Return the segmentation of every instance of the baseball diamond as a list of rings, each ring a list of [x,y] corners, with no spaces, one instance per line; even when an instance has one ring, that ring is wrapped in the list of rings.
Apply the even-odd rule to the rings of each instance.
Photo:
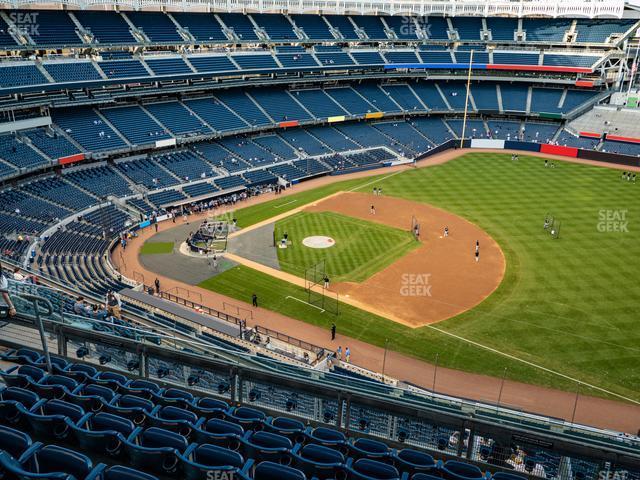
[[[332,0],[153,0],[65,0],[46,2],[15,0],[0,8],[0,479],[151,480],[640,480],[640,108],[640,0],[407,0],[355,2]]]

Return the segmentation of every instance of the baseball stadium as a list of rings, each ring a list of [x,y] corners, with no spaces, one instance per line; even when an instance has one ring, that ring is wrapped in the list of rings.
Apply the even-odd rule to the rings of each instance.
[[[111,480],[640,480],[640,180],[640,2],[620,0],[151,0],[65,0],[57,3],[16,0],[0,4],[0,355],[0,479]]]

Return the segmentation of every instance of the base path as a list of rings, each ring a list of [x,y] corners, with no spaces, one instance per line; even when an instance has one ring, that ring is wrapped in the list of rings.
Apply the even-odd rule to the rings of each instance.
[[[330,290],[340,293],[341,299],[348,298],[373,307],[379,315],[389,318],[401,318],[406,325],[417,327],[451,318],[477,305],[496,289],[505,274],[505,258],[497,243],[485,232],[477,226],[458,216],[431,206],[398,198],[353,192],[332,197],[306,209],[312,212],[329,211],[410,231],[414,215],[420,226],[420,247],[410,252],[362,283],[345,282],[332,285]],[[479,262],[475,258],[476,240],[480,245]],[[375,216],[370,211],[371,205],[375,205]],[[449,235],[444,235],[444,226],[448,227]]]
[[[576,405],[576,393],[563,391],[507,380],[501,390],[502,379],[440,367],[390,350],[385,361],[385,374],[430,389],[434,387],[437,392],[454,396],[496,403],[499,397],[502,405],[563,419],[571,420],[575,410],[575,422],[635,434],[639,429],[640,405],[614,401],[580,394]],[[252,313],[242,316],[250,327],[257,324],[280,331],[305,341],[333,350],[339,345],[348,345],[351,349],[353,363],[376,372],[381,372],[385,349],[342,335],[338,332],[336,340],[332,342],[328,330],[264,309],[251,307],[251,299],[242,302],[147,270],[140,262],[139,251],[146,240],[155,235],[154,229],[149,227],[139,232],[140,236],[132,241],[124,252],[119,245],[112,254],[111,261],[125,276],[150,284],[158,276],[162,290],[167,291],[178,288],[188,291],[192,299],[197,298],[203,304],[212,308],[235,314],[239,311]],[[326,177],[302,183],[283,193],[280,197],[334,182],[351,178],[390,174],[413,168],[402,166],[335,177]],[[486,150],[451,150],[429,158],[418,164],[421,168],[443,163],[466,153],[490,152]],[[532,153],[531,155],[628,170],[635,169],[595,162],[587,162]],[[264,195],[235,206],[239,208],[275,199],[270,195]],[[169,222],[164,222],[158,226],[161,232],[177,226]],[[198,216],[188,218],[191,223],[207,218],[209,212]],[[501,149],[490,153],[511,153]]]

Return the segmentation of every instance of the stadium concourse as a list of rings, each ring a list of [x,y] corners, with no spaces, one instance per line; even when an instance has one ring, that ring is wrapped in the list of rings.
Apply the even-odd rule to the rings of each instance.
[[[544,478],[563,480],[640,480],[639,412],[634,373],[608,388],[575,381],[574,376],[595,377],[574,367],[594,352],[581,351],[565,374],[513,357],[514,378],[563,387],[563,391],[511,380],[491,366],[494,376],[437,366],[394,352],[382,337],[376,339],[381,348],[337,332],[336,341],[351,351],[351,362],[336,362],[328,330],[247,303],[260,298],[237,300],[152,272],[138,256],[143,248],[174,248],[144,242],[157,234],[169,234],[184,213],[190,223],[202,218],[201,204],[220,212],[256,206],[256,223],[274,216],[258,209],[286,185],[279,199],[302,192],[317,201],[340,179],[358,185],[372,175],[392,176],[413,168],[443,163],[471,149],[602,165],[623,170],[625,185],[633,185],[640,166],[640,122],[633,121],[637,107],[638,10],[622,1],[592,2],[545,0],[534,2],[408,0],[404,2],[352,2],[297,0],[227,2],[182,0],[157,0],[149,11],[148,2],[81,0],[40,4],[19,0],[0,8],[0,278],[0,478],[111,479],[220,478],[220,472],[244,479],[457,480]],[[501,282],[497,272],[464,308],[472,308]],[[471,348],[468,340],[442,329],[456,349]],[[502,352],[477,344],[485,358],[506,358]],[[496,245],[495,272],[501,267]],[[199,261],[195,254],[182,269]]]

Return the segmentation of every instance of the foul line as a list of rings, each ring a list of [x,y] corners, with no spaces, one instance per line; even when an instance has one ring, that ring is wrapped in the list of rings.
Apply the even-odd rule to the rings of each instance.
[[[275,206],[272,208],[277,209],[283,207],[287,205],[289,205],[293,203],[297,202],[297,198],[286,203]]]
[[[590,384],[567,375],[520,358],[493,348],[468,339],[463,337],[430,325],[425,325],[426,327],[448,336],[452,337],[488,351],[525,364],[532,367],[545,371],[576,383],[624,400],[637,405],[640,405],[640,401],[635,400],[597,386]]]
[[[398,174],[406,171],[408,170],[402,169],[399,170],[383,177],[376,180],[365,183],[361,185],[356,186],[346,191],[351,192],[352,192],[358,189],[371,185],[375,183],[381,182]]]
[[[432,325],[424,325],[427,327],[440,333],[483,349],[529,366],[538,369],[584,386],[640,406],[640,401],[635,400],[625,396],[585,382],[562,373],[537,364],[520,358],[474,341],[441,329]],[[347,191],[351,192],[385,180],[405,171],[404,168],[379,179],[370,181],[358,186],[354,187]]]
[[[288,299],[292,299],[310,306],[319,310],[323,313],[325,312],[325,309],[323,309],[306,301],[302,300],[292,296],[287,296],[284,298]]]

